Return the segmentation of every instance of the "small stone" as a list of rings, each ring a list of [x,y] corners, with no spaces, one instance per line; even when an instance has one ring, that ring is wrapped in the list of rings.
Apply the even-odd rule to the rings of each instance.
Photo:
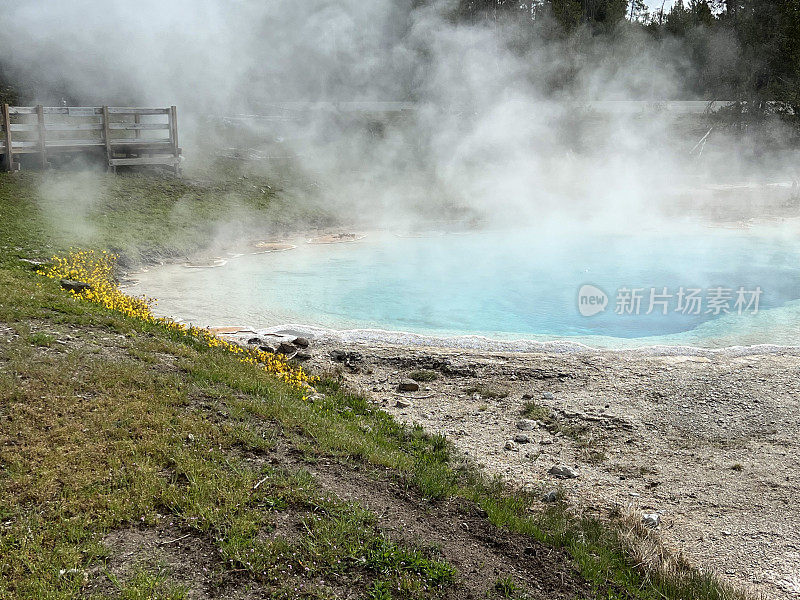
[[[518,451],[518,449],[516,445],[513,441],[509,440],[505,443],[504,449],[508,451]]]
[[[528,435],[524,434],[516,434],[514,437],[514,442],[521,444],[526,444],[530,442],[530,439]]]
[[[33,270],[36,270],[42,267],[48,266],[52,263],[49,261],[42,261],[33,259],[19,258],[20,262],[24,263],[27,267]]]
[[[397,399],[395,406],[399,408],[407,408],[411,406],[412,404],[409,400],[401,399]]]
[[[728,536],[732,535],[732,532],[728,530],[724,530],[726,531],[722,531],[722,533],[724,536]]]
[[[557,490],[550,490],[542,497],[541,501],[547,503],[553,503],[559,501],[559,494]]]
[[[63,577],[63,576],[79,574],[83,575],[85,579],[88,575],[87,573],[76,568],[71,568],[67,569],[59,569],[59,575]]]
[[[560,478],[568,479],[575,478],[579,476],[578,472],[572,468],[566,465],[554,465],[549,471],[550,474]]]
[[[516,425],[517,429],[524,431],[528,431],[532,430],[536,428],[537,422],[533,420],[529,419],[520,419]]]
[[[550,392],[545,392],[542,394],[542,398],[546,400],[552,400],[554,399],[554,395]]]
[[[298,337],[294,339],[292,343],[296,346],[302,348],[307,348],[310,344],[309,340],[306,338],[302,337]]]
[[[420,386],[417,382],[410,378],[406,378],[401,381],[398,385],[398,390],[402,392],[414,392],[418,391]]]
[[[660,515],[657,513],[649,513],[642,516],[642,522],[645,527],[652,528],[657,528],[660,524]]]
[[[78,293],[88,290],[92,289],[92,286],[86,283],[78,281],[66,279],[62,279],[60,282],[62,288],[71,291]]]
[[[534,396],[530,393],[523,393],[522,398],[524,400],[531,400],[533,397]]]
[[[549,445],[553,444],[553,440],[549,438],[542,438],[539,443],[542,445]]]

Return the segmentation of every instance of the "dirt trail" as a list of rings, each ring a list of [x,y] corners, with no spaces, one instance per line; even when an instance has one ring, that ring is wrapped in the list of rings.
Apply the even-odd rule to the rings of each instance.
[[[800,598],[800,468],[798,462],[800,439],[800,357],[793,352],[757,355],[649,356],[634,352],[595,352],[564,354],[487,353],[478,351],[380,345],[356,346],[318,339],[312,342],[313,366],[323,369],[339,368],[352,384],[364,390],[401,421],[419,423],[429,431],[443,433],[489,472],[497,473],[518,484],[541,490],[559,489],[573,501],[600,510],[620,505],[661,516],[660,530],[667,545],[701,567],[712,569],[731,581],[778,599]],[[398,382],[420,368],[434,372],[436,380],[421,382],[418,392],[398,392]],[[526,432],[517,428],[525,404],[535,401],[539,423]],[[560,481],[547,473],[556,463],[576,467],[580,477]],[[512,442],[519,433],[529,437],[529,443]]]

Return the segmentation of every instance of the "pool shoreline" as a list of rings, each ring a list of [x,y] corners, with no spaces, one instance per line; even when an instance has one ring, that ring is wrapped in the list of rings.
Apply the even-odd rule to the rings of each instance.
[[[737,345],[715,348],[684,345],[669,345],[659,344],[623,347],[598,347],[567,339],[540,341],[528,339],[508,340],[479,335],[449,336],[439,336],[416,333],[375,329],[337,329],[297,323],[288,323],[280,325],[261,327],[220,325],[209,327],[213,329],[239,329],[240,333],[229,332],[220,334],[231,337],[239,337],[267,335],[292,335],[304,337],[326,344],[335,344],[365,346],[383,346],[436,349],[442,351],[471,351],[497,353],[571,355],[582,354],[632,354],[643,356],[737,357],[743,356],[777,355],[800,356],[800,346],[769,344]]]

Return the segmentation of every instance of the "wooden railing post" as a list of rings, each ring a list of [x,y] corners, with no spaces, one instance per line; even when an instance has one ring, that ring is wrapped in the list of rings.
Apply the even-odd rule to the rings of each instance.
[[[178,139],[177,114],[176,106],[171,106],[169,111],[170,139],[172,145],[173,153],[175,160],[174,170],[177,175],[180,171],[179,163],[180,159],[180,155]]]
[[[102,114],[104,138],[106,152],[107,166],[107,170],[116,172],[116,168],[112,165],[111,160],[113,156],[111,144],[110,127],[110,123],[108,106],[102,106]]]
[[[37,118],[41,163],[42,168],[46,169],[48,165],[46,143],[46,133],[43,108],[43,105],[37,105],[36,110]]]
[[[13,156],[11,134],[11,129],[9,105],[5,103],[2,106],[2,124],[4,131],[5,154],[4,155],[4,166],[7,171],[13,171]]]

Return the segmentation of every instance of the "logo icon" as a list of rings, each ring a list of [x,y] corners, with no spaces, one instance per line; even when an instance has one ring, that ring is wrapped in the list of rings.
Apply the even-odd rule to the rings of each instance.
[[[605,310],[608,305],[608,295],[601,289],[592,285],[587,284],[580,287],[578,294],[578,309],[581,315],[587,317],[593,316]]]

